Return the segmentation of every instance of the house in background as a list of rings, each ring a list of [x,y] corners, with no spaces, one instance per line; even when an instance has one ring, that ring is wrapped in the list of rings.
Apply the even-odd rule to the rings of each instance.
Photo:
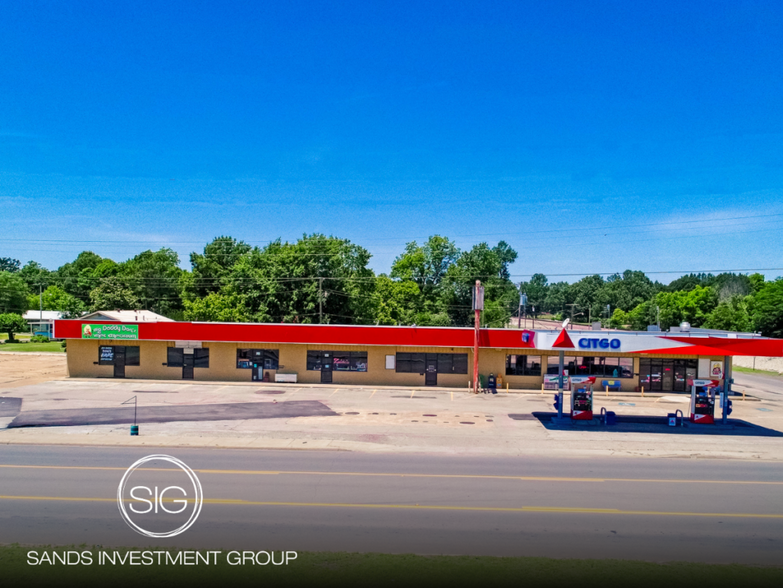
[[[130,322],[173,322],[171,319],[148,310],[114,310],[110,311],[100,311],[92,312],[80,317],[80,320]]]
[[[54,320],[58,320],[63,318],[63,313],[59,311],[41,310],[30,310],[24,313],[23,317],[28,324],[30,333],[36,335],[43,335],[52,339]]]

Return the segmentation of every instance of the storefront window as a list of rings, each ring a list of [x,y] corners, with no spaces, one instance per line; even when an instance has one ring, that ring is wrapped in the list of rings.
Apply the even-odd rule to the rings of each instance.
[[[468,355],[455,353],[440,353],[438,354],[430,354],[430,361],[435,357],[437,373],[450,374],[468,374]],[[421,353],[396,353],[396,372],[401,373],[424,373],[427,354]]]
[[[396,364],[396,372],[401,373],[424,373],[425,365],[425,353],[397,353]]]
[[[467,374],[467,354],[460,354],[442,353],[437,355],[437,369],[438,373],[447,374]]]
[[[307,353],[307,370],[314,371],[321,371],[323,361],[324,351],[318,351],[308,350]]]
[[[694,359],[641,358],[640,363],[640,384],[650,391],[672,391],[685,392],[689,391],[688,382],[696,377],[698,360]]]
[[[99,365],[114,365],[114,346],[99,346]]]
[[[182,348],[168,347],[167,350],[167,365],[170,367],[182,367],[184,359],[184,351]]]
[[[629,358],[582,356],[564,356],[564,369],[568,370],[568,376],[593,376],[605,378],[633,378],[633,358]],[[547,356],[547,375],[558,375],[559,356]]]
[[[274,370],[279,369],[279,350],[269,349],[237,349],[237,369],[252,369],[254,363],[267,370],[273,369]]]
[[[125,366],[140,366],[140,348],[137,346],[125,346]]]
[[[117,354],[116,347],[121,347],[124,351],[124,365],[129,366],[140,366],[140,349],[138,346],[99,346],[99,365],[114,365]]]
[[[519,355],[508,355],[506,361],[506,375],[537,376],[541,376],[541,356]]]
[[[334,354],[334,371],[350,371],[367,372],[367,352],[363,351],[357,352],[336,351]]]
[[[209,368],[209,348],[204,348],[198,349],[198,348],[193,350],[194,360],[194,364],[193,364],[195,368]]]

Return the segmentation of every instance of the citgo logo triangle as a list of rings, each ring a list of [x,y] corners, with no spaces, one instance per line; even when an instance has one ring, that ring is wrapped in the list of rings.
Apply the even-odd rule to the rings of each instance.
[[[564,328],[559,334],[556,340],[551,347],[555,348],[574,348],[574,345],[570,337]]]

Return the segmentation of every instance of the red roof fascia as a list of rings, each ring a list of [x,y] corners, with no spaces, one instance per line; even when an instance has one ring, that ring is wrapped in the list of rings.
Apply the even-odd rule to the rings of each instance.
[[[736,356],[758,356],[779,357],[783,356],[783,339],[763,339],[704,337],[666,337],[676,341],[692,345],[682,350],[689,354]],[[657,353],[677,354],[675,349],[668,349]]]
[[[338,325],[246,324],[239,323],[142,322],[125,324],[139,325],[139,340],[175,341],[180,340],[225,342],[265,342],[324,345],[370,345],[473,348],[474,330],[469,328],[389,327]],[[665,337],[688,345],[684,347],[656,349],[651,335],[651,348],[633,353],[672,355],[755,356],[783,357],[783,339],[736,339],[712,337]],[[535,348],[535,332],[510,329],[481,329],[479,345],[483,348]],[[55,320],[55,337],[66,339],[81,339],[81,324],[118,324],[110,321]],[[523,342],[523,333],[529,333],[528,343]]]
[[[311,344],[414,346],[453,347],[473,347],[473,329],[445,328],[400,327],[395,328],[367,326],[333,325],[249,324],[167,322],[141,323],[124,323],[139,325],[139,340],[185,340],[227,342],[265,342]],[[111,322],[60,320],[55,322],[55,333],[58,338],[73,339],[81,338],[81,324],[118,324]],[[521,334],[517,332],[517,340],[521,343]]]

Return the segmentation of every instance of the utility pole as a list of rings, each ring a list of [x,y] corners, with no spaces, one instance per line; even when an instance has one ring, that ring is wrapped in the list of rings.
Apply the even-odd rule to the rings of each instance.
[[[522,309],[522,296],[523,298],[522,289],[522,283],[520,283],[520,296],[519,300],[518,317],[518,328],[521,329]]]
[[[322,291],[323,277],[319,277],[319,297],[318,295],[319,303],[319,324],[322,324],[322,307],[323,295]]]
[[[522,283],[520,283],[520,297],[519,301],[518,322],[518,328],[522,328],[521,327],[523,308],[526,314],[526,309],[527,297],[526,293],[522,293],[521,288],[522,290]]]
[[[479,280],[476,280],[473,293],[474,325],[474,345],[473,378],[473,390],[474,394],[478,394],[479,373],[478,375],[479,355],[480,318],[481,309],[483,311],[484,301],[484,290]]]
[[[574,307],[577,305],[574,303],[566,304],[566,306],[571,306],[571,312],[570,323],[573,324],[574,311]],[[566,328],[568,327],[563,327]]]

